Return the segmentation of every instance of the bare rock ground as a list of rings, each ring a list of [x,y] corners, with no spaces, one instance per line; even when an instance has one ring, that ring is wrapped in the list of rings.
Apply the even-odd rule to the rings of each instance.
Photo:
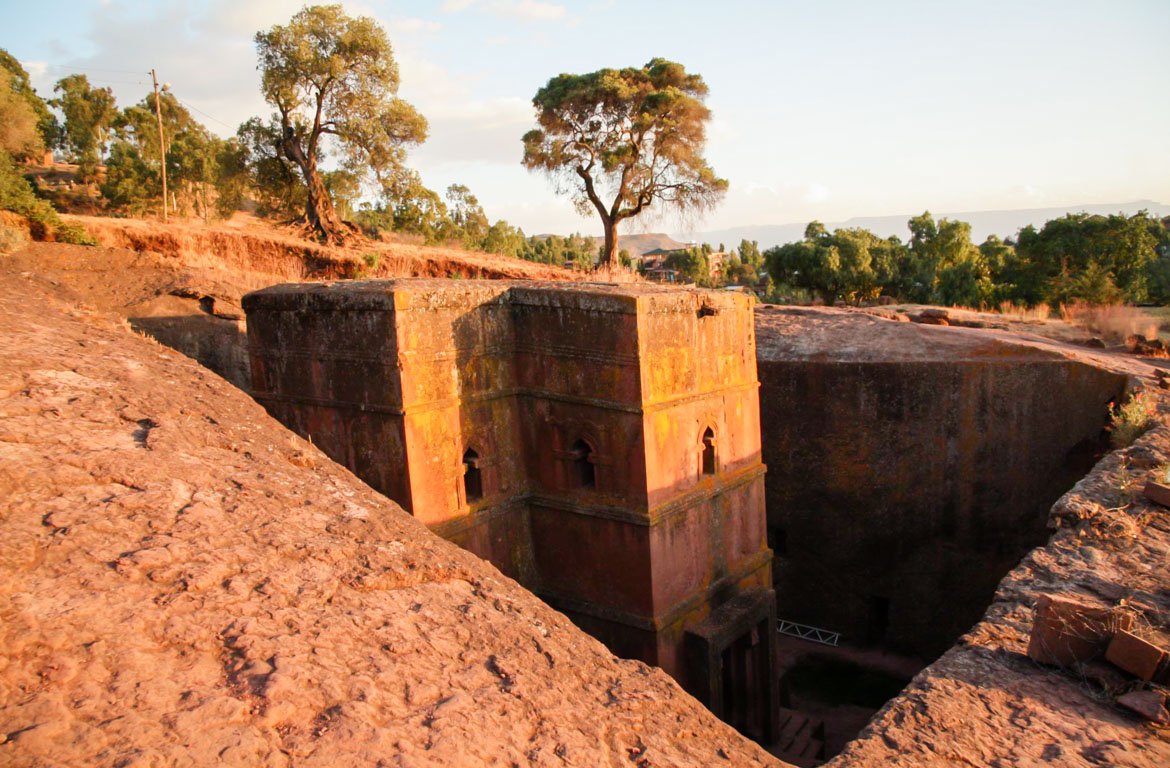
[[[556,765],[596,766],[775,765],[776,761],[716,719],[664,674],[639,663],[618,660],[559,614],[475,557],[432,535],[402,511],[273,421],[243,393],[182,355],[134,334],[107,317],[67,306],[15,274],[0,283],[0,716],[0,763],[11,766]]]

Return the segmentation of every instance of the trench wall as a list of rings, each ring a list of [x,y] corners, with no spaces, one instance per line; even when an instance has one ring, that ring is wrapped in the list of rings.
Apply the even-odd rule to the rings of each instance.
[[[1123,394],[1125,377],[1064,359],[1009,359],[897,362],[759,361],[768,534],[775,556],[773,568],[780,617],[842,631],[849,640],[876,643],[925,656],[939,654],[981,617],[1001,577],[1030,549],[1045,542],[1047,509],[1089,469],[1103,436],[1108,403]]]

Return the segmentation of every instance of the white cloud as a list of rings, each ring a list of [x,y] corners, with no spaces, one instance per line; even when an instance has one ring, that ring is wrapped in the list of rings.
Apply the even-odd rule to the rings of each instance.
[[[469,102],[448,102],[432,106],[425,111],[431,128],[428,141],[411,155],[420,163],[434,167],[466,163],[497,163],[503,165],[519,164],[522,153],[521,136],[534,125],[533,110],[530,102],[516,97],[489,101]]]
[[[31,80],[36,80],[47,76],[48,64],[43,61],[21,61],[20,63],[29,74]]]
[[[562,5],[534,0],[496,0],[487,7],[496,15],[527,21],[555,21],[565,18],[568,10]]]
[[[445,0],[441,7],[441,12],[448,14],[461,12],[475,4],[476,0]]]
[[[499,17],[523,21],[557,21],[566,18],[568,13],[566,7],[558,3],[544,2],[540,0],[491,0],[485,3],[478,0],[445,0],[439,9],[446,14],[460,13],[473,7],[477,7],[488,13]]]
[[[407,35],[407,34],[430,33],[438,32],[441,28],[441,24],[435,21],[417,18],[405,18],[391,21],[387,25],[392,37],[397,34]]]
[[[227,34],[244,35],[250,37],[260,30],[266,30],[276,24],[285,23],[304,6],[303,0],[248,0],[244,2],[237,0],[213,0],[208,9],[205,23],[207,27]]]

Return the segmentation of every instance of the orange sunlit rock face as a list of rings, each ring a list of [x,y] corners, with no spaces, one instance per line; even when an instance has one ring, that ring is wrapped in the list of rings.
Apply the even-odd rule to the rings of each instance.
[[[769,606],[759,617],[771,617],[771,555],[766,542],[752,299],[744,296],[655,286],[478,281],[398,280],[277,286],[245,296],[255,396],[276,416],[437,532],[489,560],[577,621],[618,653],[660,665],[688,687],[715,695],[723,650],[755,625],[751,606]],[[707,626],[714,611],[735,598],[748,609],[720,613],[721,627]],[[761,682],[762,711],[769,711],[769,685]],[[769,662],[757,664],[764,681]]]

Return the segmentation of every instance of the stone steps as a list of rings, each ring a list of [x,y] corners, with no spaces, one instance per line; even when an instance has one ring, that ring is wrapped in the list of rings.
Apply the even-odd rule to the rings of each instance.
[[[769,748],[769,752],[783,760],[800,768],[813,768],[824,763],[824,725],[821,720],[809,717],[795,710],[781,708],[780,713],[781,730],[777,741]]]

